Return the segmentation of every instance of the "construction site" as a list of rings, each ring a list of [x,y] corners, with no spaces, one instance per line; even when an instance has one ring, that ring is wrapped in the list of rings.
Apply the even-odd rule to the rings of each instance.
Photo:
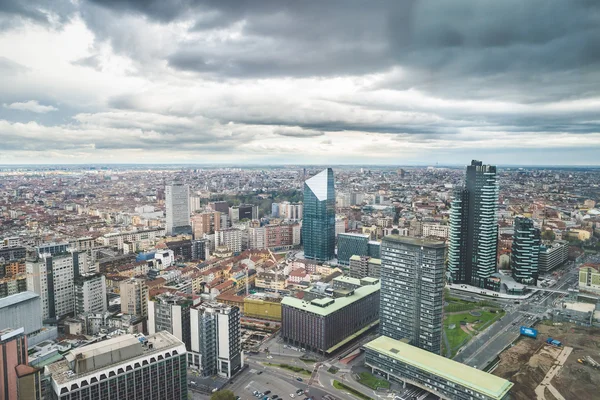
[[[598,390],[600,386],[600,329],[579,326],[567,323],[553,323],[547,321],[536,326],[538,333],[538,338],[522,337],[500,355],[500,361],[493,374],[509,380],[515,384],[510,394],[514,400],[544,399],[549,400],[576,399],[595,399],[600,398]]]

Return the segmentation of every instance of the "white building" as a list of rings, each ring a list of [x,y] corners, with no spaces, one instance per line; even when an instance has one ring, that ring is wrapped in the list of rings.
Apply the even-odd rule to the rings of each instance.
[[[335,233],[336,237],[341,233],[345,233],[346,231],[346,220],[344,219],[336,219],[335,224]]]
[[[449,225],[444,225],[428,223],[422,223],[422,237],[429,237],[448,238],[449,232]]]
[[[265,249],[267,241],[266,236],[266,227],[252,227],[247,229],[244,233],[244,242],[245,242],[243,247],[246,249]]]
[[[121,312],[130,315],[138,315],[144,317],[148,317],[148,307],[149,291],[148,287],[143,279],[132,279],[120,282],[121,308]]]
[[[223,246],[227,247],[231,252],[238,253],[242,251],[242,231],[238,229],[234,228],[220,230],[215,232],[216,242],[216,247]]]
[[[88,274],[77,277],[74,284],[75,290],[75,314],[80,315],[86,313],[103,313],[107,311],[107,297],[105,276],[100,274]]]
[[[27,277],[27,289],[36,293],[40,296],[42,305],[42,315],[43,319],[53,318],[58,319],[67,314],[73,313],[75,309],[74,292],[74,279],[75,275],[74,262],[77,263],[76,267],[79,271],[78,252],[71,252],[67,254],[52,256],[49,254],[42,254],[37,261],[29,261],[26,263]]]
[[[175,261],[174,251],[170,249],[166,249],[164,250],[159,250],[155,253],[154,258],[156,260],[155,265],[157,269],[161,270],[169,267],[173,265]]]
[[[295,220],[293,221],[301,220],[303,216],[303,203],[291,203],[287,201],[278,204],[278,213],[279,217],[288,220]]]
[[[225,305],[220,303],[203,303],[190,310],[191,350],[188,354],[188,365],[194,368],[200,369],[203,376],[219,375],[229,378],[243,367],[243,354],[241,344],[240,321],[240,312],[238,307]]]
[[[189,186],[181,184],[166,185],[165,192],[166,218],[166,234],[171,235],[182,233],[191,233],[190,207],[189,202]]]

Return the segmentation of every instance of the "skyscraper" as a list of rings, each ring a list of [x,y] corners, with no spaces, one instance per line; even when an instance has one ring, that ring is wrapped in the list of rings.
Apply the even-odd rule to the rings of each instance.
[[[302,238],[304,245],[304,256],[308,259],[314,259],[320,261],[326,261],[334,258],[335,248],[335,194],[333,169],[327,168],[304,182],[304,203],[302,233]]]
[[[514,223],[514,231],[511,256],[511,266],[514,279],[521,283],[528,284],[536,284],[539,272],[538,267],[540,248],[540,233],[539,229],[535,228],[532,220],[524,217],[516,217]]]
[[[441,342],[444,276],[445,242],[392,235],[383,238],[381,250],[381,269],[380,334],[397,340],[406,339],[413,345],[437,354],[441,353]]]
[[[450,239],[448,259],[448,269],[451,281],[457,283],[465,283],[480,287],[487,287],[491,289],[497,289],[488,279],[496,270],[497,241],[498,231],[497,220],[498,198],[498,187],[495,166],[483,165],[481,161],[474,160],[467,168],[466,179],[466,187],[456,189],[452,205],[450,220]]]
[[[189,186],[177,183],[166,186],[165,191],[166,217],[166,231],[168,235],[174,235],[182,233],[191,233],[190,211],[189,200]]]

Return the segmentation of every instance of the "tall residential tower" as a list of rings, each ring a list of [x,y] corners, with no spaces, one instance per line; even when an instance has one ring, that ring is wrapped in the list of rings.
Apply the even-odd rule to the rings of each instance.
[[[189,186],[178,183],[166,186],[165,191],[166,219],[166,231],[168,235],[175,235],[181,233],[191,233],[190,211],[189,198]]]
[[[529,284],[536,284],[539,273],[539,260],[540,246],[541,242],[539,229],[535,228],[532,220],[524,217],[516,217],[514,223],[514,231],[511,256],[511,267],[514,279],[520,283]]]
[[[320,261],[327,261],[335,257],[335,194],[333,169],[327,168],[304,182],[304,204],[302,228],[302,238],[304,245],[304,254],[305,258]]]
[[[491,287],[490,276],[496,272],[497,243],[498,229],[497,220],[498,198],[498,187],[495,166],[483,165],[481,161],[474,160],[467,168],[466,181],[466,187],[456,189],[451,209],[449,242],[448,269],[451,281],[457,283],[465,283],[480,287],[498,288]]]

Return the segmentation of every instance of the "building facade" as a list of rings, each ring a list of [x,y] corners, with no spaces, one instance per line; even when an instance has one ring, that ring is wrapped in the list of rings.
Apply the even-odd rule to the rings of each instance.
[[[23,328],[12,329],[8,328],[0,330],[0,399],[7,400],[34,400],[43,399],[43,389],[41,381],[41,369],[28,366],[28,350],[27,339]]]
[[[242,250],[242,231],[236,228],[228,228],[216,232],[216,247],[222,246],[227,247],[231,252],[236,253],[240,253]]]
[[[189,365],[199,369],[203,376],[210,376],[217,375],[229,378],[243,367],[243,358],[241,340],[240,309],[236,306],[229,306],[224,304],[208,302],[197,306],[191,309],[190,318],[192,342],[189,358]]]
[[[539,273],[548,273],[564,263],[568,260],[569,252],[569,245],[567,241],[555,241],[552,245],[548,246],[544,245],[540,246],[539,263]]]
[[[122,281],[120,284],[121,308],[121,312],[130,315],[136,315],[147,318],[148,313],[149,289],[144,279],[131,279],[126,281]]]
[[[378,279],[366,278],[361,281],[357,280],[359,287],[352,289],[334,289],[331,297],[327,296],[306,301],[293,297],[285,297],[282,301],[282,319],[281,336],[285,342],[316,352],[323,354],[331,353],[354,337],[376,325],[379,319],[380,284]]]
[[[190,327],[190,309],[193,305],[193,301],[185,297],[172,294],[168,292],[157,296],[148,302],[148,332],[151,334],[162,331],[166,331],[173,335],[184,343],[187,349],[190,349],[191,344]]]
[[[0,299],[0,330],[17,327],[23,327],[26,335],[38,332],[42,329],[42,309],[40,296],[36,293],[27,291]]]
[[[334,176],[332,168],[327,168],[304,182],[304,204],[302,227],[302,238],[304,245],[304,256],[308,259],[314,259],[320,261],[327,261],[335,257],[335,199]]]
[[[465,283],[484,288],[497,289],[490,278],[496,271],[498,228],[497,222],[498,196],[499,192],[495,166],[483,165],[481,161],[474,160],[467,168],[466,179],[466,186],[456,190],[451,209],[449,240],[448,269],[452,282]]]
[[[167,235],[174,235],[182,233],[191,233],[190,211],[189,198],[189,186],[181,184],[173,184],[165,187],[166,224],[166,231]]]
[[[367,277],[371,277],[373,278],[380,279],[381,271],[381,259],[374,258],[366,256],[353,255],[350,259],[349,272],[349,276],[353,278],[360,279]]]
[[[191,220],[193,231],[194,238],[198,239],[203,237],[206,234],[213,234],[217,231],[221,229],[221,213],[217,211],[212,212],[205,212],[193,215]]]
[[[123,399],[134,400],[157,399],[187,400],[187,354],[184,344],[168,332],[160,332],[148,336],[127,334],[73,350],[66,354],[64,359],[46,366],[51,375],[49,400],[104,400]]]
[[[524,217],[516,217],[514,221],[514,231],[511,252],[511,266],[513,277],[516,281],[525,284],[536,284],[538,279],[539,271],[540,237],[540,233],[539,229],[535,228],[532,220]]]
[[[445,242],[391,235],[384,238],[382,243],[380,333],[388,337],[399,340],[406,339],[413,345],[436,354],[441,354],[444,275]]]
[[[350,265],[350,258],[355,255],[362,256],[368,256],[369,250],[368,244],[370,240],[370,236],[366,234],[344,233],[339,233],[337,240],[337,252],[338,264],[346,266]]]
[[[579,291],[589,292],[595,294],[600,294],[600,264],[587,263],[580,266],[579,271]]]
[[[75,278],[74,284],[75,302],[75,314],[80,315],[86,313],[102,313],[106,312],[108,307],[105,276],[100,274],[86,274]]]

